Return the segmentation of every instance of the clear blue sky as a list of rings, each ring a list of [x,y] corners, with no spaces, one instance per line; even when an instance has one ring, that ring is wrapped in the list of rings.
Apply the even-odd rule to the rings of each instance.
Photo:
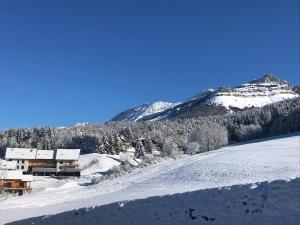
[[[57,126],[66,126],[79,122],[105,122],[119,112],[139,104],[161,100],[175,102],[184,100],[204,89],[236,85],[259,77],[266,72],[272,72],[292,83],[299,83],[299,1],[295,0],[168,0],[154,0],[84,1],[0,0],[0,91],[1,97],[0,128],[40,126],[44,125]]]

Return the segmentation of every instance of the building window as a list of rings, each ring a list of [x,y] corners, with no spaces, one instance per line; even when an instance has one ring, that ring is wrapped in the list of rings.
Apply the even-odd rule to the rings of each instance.
[[[21,166],[21,169],[24,169],[24,166]]]
[[[25,162],[25,160],[22,160],[23,165]]]
[[[17,169],[19,169],[19,166],[17,166]]]
[[[17,160],[17,163],[19,163],[19,160]]]
[[[63,161],[60,161],[60,164],[63,164]]]

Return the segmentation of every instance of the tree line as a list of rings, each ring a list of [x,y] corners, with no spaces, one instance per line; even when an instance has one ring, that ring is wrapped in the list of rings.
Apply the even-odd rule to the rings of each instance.
[[[160,151],[162,155],[174,156],[181,153],[192,154],[213,150],[225,145],[229,142],[236,142],[274,135],[284,134],[291,132],[300,131],[300,97],[292,99],[286,100],[268,105],[260,108],[253,108],[221,115],[203,116],[197,112],[193,112],[182,118],[175,118],[170,120],[162,121],[128,123],[122,122],[110,122],[103,124],[91,124],[75,126],[66,128],[43,127],[12,129],[8,129],[0,133],[0,156],[3,157],[7,147],[16,147],[46,149],[69,148],[80,148],[84,154],[97,152],[95,153],[117,154],[124,151],[130,147],[135,147],[136,151],[137,157],[143,157],[143,155],[155,151]]]

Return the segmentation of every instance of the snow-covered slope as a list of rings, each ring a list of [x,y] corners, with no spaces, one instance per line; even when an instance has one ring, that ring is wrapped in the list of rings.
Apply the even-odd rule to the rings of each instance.
[[[173,103],[165,102],[159,101],[161,102],[157,102],[148,104],[143,104],[136,107],[132,108],[120,113],[111,119],[112,121],[116,121],[131,122],[137,121],[142,118],[146,116],[150,115],[163,111],[172,107],[180,103]]]
[[[79,159],[79,163],[82,170],[81,173],[82,176],[91,175],[97,173],[104,173],[108,170],[115,166],[117,166],[121,163],[119,155],[112,155],[104,154],[90,153],[92,154],[81,155]]]
[[[279,180],[271,182],[264,182],[251,185],[237,185],[225,188],[216,188],[163,196],[153,197],[131,201],[126,201],[114,203],[93,208],[84,208],[77,210],[70,211],[51,216],[44,216],[11,223],[9,225],[25,225],[29,224],[50,225],[56,224],[69,225],[135,225],[172,225],[176,224],[181,225],[209,224],[218,225],[284,225],[295,225],[299,224],[300,207],[299,194],[300,178],[291,180]]]
[[[272,75],[267,75],[262,78],[242,85],[237,87],[231,88],[222,88],[217,90],[210,98],[205,101],[205,104],[213,104],[225,106],[228,109],[232,107],[241,109],[245,108],[256,107],[261,107],[265,105],[291,98],[298,97],[298,94],[294,92],[287,82],[279,80],[276,76]]]
[[[285,137],[223,148],[219,150],[191,156],[184,155],[178,159],[139,169],[121,177],[94,185],[89,185],[89,176],[78,179],[58,180],[50,178],[46,179],[37,177],[32,186],[36,187],[32,193],[21,197],[12,197],[0,203],[0,223],[5,223],[31,217],[58,213],[80,208],[99,206],[119,202],[110,206],[110,212],[106,211],[102,208],[90,218],[83,216],[93,209],[81,210],[82,213],[74,212],[62,217],[65,224],[79,223],[81,217],[99,224],[105,214],[105,221],[113,220],[119,222],[124,218],[118,217],[120,208],[129,200],[142,199],[152,196],[163,196],[160,202],[160,197],[132,202],[133,207],[131,213],[148,204],[152,207],[151,215],[143,211],[126,217],[127,224],[150,224],[142,222],[145,216],[156,219],[155,209],[159,210],[166,206],[167,211],[157,212],[159,217],[169,221],[172,210],[182,209],[182,205],[201,210],[193,213],[206,213],[204,215],[214,217],[217,212],[220,218],[213,222],[221,224],[223,216],[230,214],[232,219],[246,216],[240,220],[252,219],[250,225],[260,218],[248,216],[261,215],[261,210],[266,213],[264,219],[269,218],[273,215],[267,213],[281,212],[278,207],[287,206],[287,211],[296,206],[292,201],[296,199],[296,189],[298,182],[292,183],[292,190],[289,184],[278,184],[271,188],[270,194],[266,191],[268,186],[264,185],[252,196],[250,186],[244,186],[241,190],[237,187],[233,187],[234,193],[221,195],[222,190],[214,189],[227,186],[252,184],[252,183],[285,179],[292,179],[300,177],[299,159],[300,155],[300,133],[295,136]],[[198,194],[185,198],[186,194],[174,196],[177,205],[172,205],[172,201],[166,194],[184,193],[197,190]],[[46,224],[59,224],[54,217],[47,217],[34,224],[46,222]],[[265,199],[270,199],[277,204],[263,207]],[[183,212],[176,215],[179,220],[190,217]],[[140,214],[140,221],[130,221],[130,218],[134,218]],[[280,217],[284,219],[292,215],[291,213]],[[215,207],[221,204],[217,211],[209,207]],[[158,224],[173,224],[162,221]],[[237,224],[232,222],[222,224]],[[262,198],[262,194],[268,196]],[[77,217],[77,223],[73,222]],[[191,224],[187,222],[179,224]],[[243,194],[249,196],[244,198]],[[22,224],[33,224],[28,222]],[[88,159],[84,159],[85,164]],[[219,196],[223,196],[220,201]],[[130,210],[126,214],[130,214]]]

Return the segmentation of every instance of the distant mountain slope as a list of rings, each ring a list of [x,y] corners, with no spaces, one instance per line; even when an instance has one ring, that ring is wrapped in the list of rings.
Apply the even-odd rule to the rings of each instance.
[[[155,114],[173,107],[174,106],[178,104],[179,103],[160,102],[162,101],[148,104],[143,104],[136,107],[132,108],[120,113],[111,119],[113,121],[117,121],[132,122],[140,120],[140,119],[149,115]]]
[[[293,86],[293,91],[296,93],[300,94],[300,85],[295,85],[297,86]]]
[[[223,106],[204,104],[203,103],[204,101],[209,98],[210,94],[209,92],[208,95],[202,96],[201,98],[197,98],[189,100],[181,104],[179,104],[171,108],[166,110],[159,113],[149,115],[142,118],[138,121],[150,121],[157,120],[172,119],[177,118],[198,117],[202,117],[214,115],[220,115],[225,114],[229,112],[230,111]]]
[[[299,92],[299,87],[289,85],[288,82],[281,80],[273,74],[267,74],[259,79],[251,81],[236,87],[227,88],[223,87],[219,88],[216,90],[210,89],[199,94],[180,104],[175,104],[169,103],[164,110],[161,106],[160,110],[148,110],[149,106],[151,108],[153,104],[148,104],[139,106],[121,113],[111,120],[118,121],[146,121],[179,118],[184,118],[194,116],[207,116],[211,115],[224,114],[232,110],[242,110],[247,108],[258,107],[299,96],[296,92]]]
[[[255,80],[237,87],[231,88],[222,88],[217,90],[212,96],[212,97],[205,101],[205,104],[212,104],[225,106],[227,108],[237,108],[241,109],[255,107],[259,107],[286,99],[293,98],[298,96],[287,82],[279,80],[275,75],[269,74],[261,78],[262,79]]]

